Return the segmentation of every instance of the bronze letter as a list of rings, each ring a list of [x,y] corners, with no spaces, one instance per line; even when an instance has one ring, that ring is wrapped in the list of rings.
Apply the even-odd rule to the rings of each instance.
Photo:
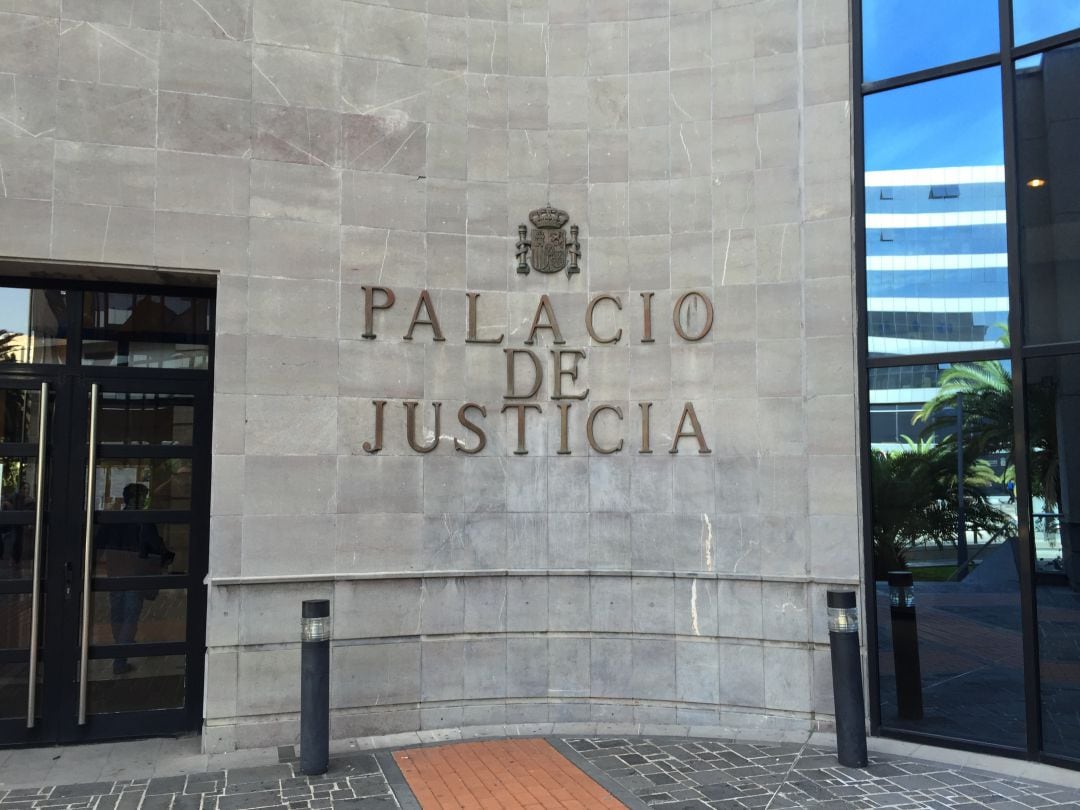
[[[652,454],[650,443],[650,422],[651,418],[650,413],[653,402],[640,402],[639,406],[641,410],[642,429],[641,446],[639,453],[644,454]]]
[[[377,338],[374,329],[374,309],[388,309],[395,304],[395,296],[392,290],[388,287],[363,285],[361,289],[365,292],[365,327],[361,337],[368,339]],[[375,304],[374,298],[375,292],[383,292],[385,300],[382,304]]]
[[[503,414],[510,409],[516,409],[517,413],[517,447],[513,453],[520,455],[528,454],[526,443],[526,410],[533,409],[542,414],[541,406],[534,403],[513,403],[511,404],[505,404],[502,409]]]
[[[383,436],[384,413],[387,402],[382,400],[374,400],[375,412],[375,436],[373,444],[366,441],[363,443],[362,447],[365,452],[374,454],[380,452],[382,448]]]
[[[433,341],[445,341],[443,334],[428,291],[424,288],[421,292],[414,310],[407,334],[402,339],[411,341],[415,325],[428,325],[433,329]],[[428,318],[420,319],[421,306],[425,309]]]
[[[596,305],[602,301],[612,301],[615,305],[618,311],[622,311],[622,306],[621,301],[618,297],[606,294],[602,294],[597,296],[590,301],[586,310],[586,329],[591,338],[596,342],[602,344],[617,344],[621,339],[623,332],[622,328],[618,328],[614,336],[609,338],[601,338],[596,335],[593,324],[593,316]]]
[[[692,291],[683,294],[676,303],[673,313],[674,328],[679,336],[688,342],[695,342],[704,338],[712,328],[714,315],[713,306],[709,298],[699,291]],[[680,322],[680,317],[685,301],[691,297],[697,297],[704,303],[706,315],[706,321],[702,330],[698,335],[691,337],[684,330]]]
[[[504,349],[507,365],[507,391],[504,398],[511,399],[529,399],[535,396],[541,387],[543,377],[541,365],[539,359],[532,351],[525,349]],[[527,394],[519,395],[515,393],[516,389],[515,385],[516,379],[515,371],[516,365],[516,358],[517,354],[525,354],[532,360],[534,374],[534,384]]]
[[[540,329],[549,329],[553,335],[553,343],[558,344],[566,344],[562,336],[548,295],[544,294],[541,298],[532,323],[529,334],[524,343],[530,345],[534,344],[536,332]],[[542,314],[546,315],[547,323],[539,323]]]
[[[687,402],[681,416],[673,443],[669,453],[678,454],[677,444],[681,438],[694,436],[697,440],[700,454],[708,454],[712,452],[706,444],[702,430],[692,403]],[[693,428],[689,431],[684,431],[684,425],[688,417]]]
[[[470,292],[467,295],[468,302],[467,317],[467,332],[466,343],[483,344],[500,344],[504,338],[504,334],[500,334],[498,338],[480,339],[477,336],[477,303],[480,293]]]
[[[570,454],[571,452],[568,446],[568,412],[571,406],[570,402],[558,402],[557,405],[560,411],[560,445],[557,454]]]
[[[586,355],[583,350],[552,350],[553,364],[553,391],[552,400],[569,399],[583,400],[588,396],[589,389],[578,395],[562,394],[562,376],[569,376],[572,381],[576,381],[578,376],[578,361],[585,359]],[[570,368],[563,368],[562,358],[566,354],[574,358]]]
[[[467,402],[459,408],[458,417],[460,424],[478,436],[478,443],[474,449],[467,449],[461,441],[455,438],[454,442],[455,450],[461,452],[468,454],[476,454],[481,452],[486,445],[486,435],[480,427],[468,419],[466,413],[468,409],[475,409],[479,411],[481,415],[486,418],[486,407],[473,402]]]
[[[641,292],[640,294],[643,300],[643,335],[641,343],[651,343],[655,341],[652,335],[652,324],[651,320],[652,312],[652,299],[655,293],[653,292]]]
[[[612,448],[602,448],[597,445],[594,435],[594,422],[598,414],[605,411],[610,411],[615,413],[620,421],[624,418],[620,407],[609,405],[599,405],[592,410],[588,417],[586,426],[587,430],[587,439],[590,446],[595,452],[602,454],[611,454],[620,451],[623,446],[623,439],[620,438],[617,445]]]
[[[413,450],[420,453],[428,453],[434,451],[439,445],[441,438],[441,402],[434,402],[435,424],[434,428],[435,436],[433,442],[427,446],[416,443],[416,410],[420,403],[416,401],[405,401],[404,405],[406,409],[407,421],[407,442]]]

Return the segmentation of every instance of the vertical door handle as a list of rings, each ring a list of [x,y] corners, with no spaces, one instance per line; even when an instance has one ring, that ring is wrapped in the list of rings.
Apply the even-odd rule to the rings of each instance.
[[[33,728],[35,724],[35,716],[38,652],[38,641],[40,629],[40,597],[43,519],[45,497],[44,490],[48,420],[49,387],[47,382],[42,382],[40,389],[38,439],[39,440],[36,477],[34,538],[32,572],[32,591],[29,674],[26,727]]]
[[[99,385],[95,382],[91,388],[88,460],[87,465],[86,508],[83,557],[82,612],[81,620],[78,713],[78,725],[86,725],[88,682],[88,654],[90,629],[91,595],[90,591],[93,557],[93,541],[94,507],[97,452],[97,420]]]

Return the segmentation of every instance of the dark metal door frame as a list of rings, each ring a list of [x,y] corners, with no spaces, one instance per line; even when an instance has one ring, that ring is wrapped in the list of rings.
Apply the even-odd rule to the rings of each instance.
[[[209,298],[211,325],[213,317],[212,290],[185,288],[162,288],[133,285],[66,283],[40,279],[1,280],[0,285],[27,288],[63,288],[68,294],[67,357],[63,365],[0,365],[0,389],[35,389],[47,381],[51,403],[47,442],[47,462],[43,493],[35,493],[35,500],[45,497],[42,551],[39,647],[38,667],[43,667],[44,682],[38,691],[36,723],[30,729],[25,718],[0,718],[0,745],[45,744],[163,735],[196,730],[201,726],[205,653],[206,589],[204,581],[208,566],[210,446],[212,412],[213,327],[209,336],[209,368],[205,370],[151,369],[82,365],[82,311],[85,291],[164,293]],[[92,576],[91,591],[170,588],[187,592],[184,641],[125,645],[125,655],[183,655],[186,660],[183,707],[87,715],[85,724],[78,723],[83,569],[86,533],[86,474],[89,446],[89,391],[95,382],[103,392],[137,392],[191,395],[194,408],[192,443],[188,449],[172,445],[97,445],[100,458],[191,458],[191,509],[181,511],[95,512],[92,527],[117,522],[171,522],[189,525],[188,569],[186,574],[107,580]],[[33,579],[0,580],[0,594],[31,592]],[[112,658],[119,648],[108,644],[88,645],[88,659]],[[0,650],[0,663],[27,661],[30,650]],[[0,514],[0,525],[27,520],[25,515]]]

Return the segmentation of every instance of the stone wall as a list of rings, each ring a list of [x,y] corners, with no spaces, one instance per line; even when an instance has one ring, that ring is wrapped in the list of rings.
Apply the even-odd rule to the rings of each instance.
[[[130,0],[63,0],[29,0],[0,0],[0,255],[211,271],[219,273],[205,747],[214,750],[294,741],[297,733],[300,599],[331,597],[334,613],[333,735],[340,737],[448,727],[568,723],[810,728],[831,713],[823,593],[828,582],[859,583],[850,195],[849,23],[846,0]],[[550,203],[580,226],[581,274],[515,273],[515,243],[530,211]],[[505,348],[534,349],[546,376],[527,418],[526,454],[517,454],[517,415],[507,411]],[[551,348],[584,350],[568,414],[565,453],[552,389]],[[714,306],[713,328],[698,342],[675,334],[672,307],[685,292],[697,291]],[[525,345],[541,294],[547,294],[566,343],[555,345],[549,329]],[[396,305],[374,312],[374,339],[365,339],[365,285],[392,288]],[[467,454],[477,438],[456,417],[466,401],[486,406],[484,451]],[[420,291],[428,289],[445,341],[423,324],[404,340]],[[693,402],[709,452],[689,436],[669,452],[685,402]],[[406,442],[405,400],[417,402],[418,444],[442,437],[433,453],[417,453]],[[586,331],[586,305],[600,293],[618,298],[595,307],[597,337],[624,330],[618,344],[602,344]],[[477,338],[506,337],[501,345],[467,343],[467,292],[477,293]],[[626,442],[619,453],[601,454],[586,441],[586,416],[599,405],[617,406],[595,417],[595,448]],[[692,336],[705,326],[703,298],[690,300],[681,325]],[[386,400],[384,448],[373,455],[375,400]],[[651,454],[641,454],[641,402],[650,402]],[[653,343],[644,343],[643,292],[652,292]],[[434,432],[433,402],[442,402],[440,431]]]

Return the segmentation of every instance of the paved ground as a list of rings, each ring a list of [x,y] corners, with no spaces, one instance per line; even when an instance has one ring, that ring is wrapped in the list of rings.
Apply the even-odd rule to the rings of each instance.
[[[9,789],[0,787],[0,810],[333,810],[477,808],[554,808],[619,806],[604,797],[611,796],[627,807],[666,810],[821,808],[897,808],[901,810],[1020,810],[1030,808],[1080,808],[1080,788],[1069,788],[963,767],[893,755],[872,755],[868,769],[838,768],[833,751],[820,745],[683,738],[549,737],[460,743],[334,754],[328,775],[310,778],[299,775],[293,748],[279,749],[277,763],[164,776]],[[19,781],[18,762],[29,762],[35,752],[15,752],[0,759],[0,785]]]

